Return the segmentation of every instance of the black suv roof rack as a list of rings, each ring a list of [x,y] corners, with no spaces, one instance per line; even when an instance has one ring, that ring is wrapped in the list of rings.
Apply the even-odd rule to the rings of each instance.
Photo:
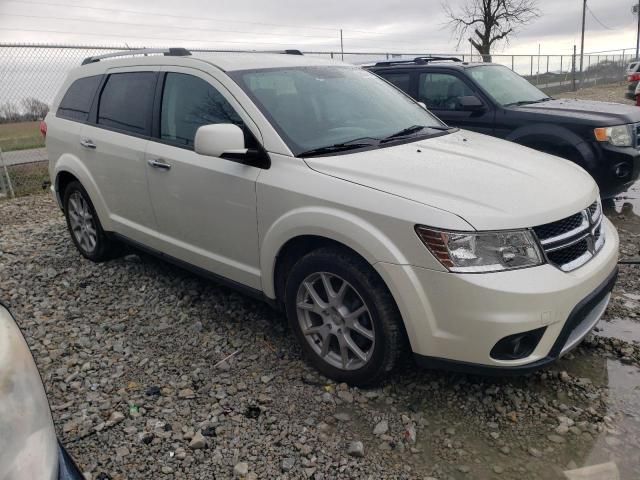
[[[431,62],[446,61],[450,61],[458,63],[463,61],[459,58],[455,57],[433,56],[420,56],[410,60],[393,60],[378,62],[374,66],[387,66],[407,64],[426,64]]]
[[[98,62],[104,59],[137,55],[160,54],[167,56],[187,56],[192,55],[190,51],[184,48],[153,49],[149,48],[139,49],[126,50],[102,55],[87,57],[82,61],[82,65]]]

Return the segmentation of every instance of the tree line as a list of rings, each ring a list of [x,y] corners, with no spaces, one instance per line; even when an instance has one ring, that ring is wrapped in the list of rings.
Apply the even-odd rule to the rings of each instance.
[[[29,97],[22,100],[18,103],[9,101],[0,104],[0,124],[5,123],[12,123],[28,121],[35,121],[44,119],[49,110],[48,104],[33,97]]]

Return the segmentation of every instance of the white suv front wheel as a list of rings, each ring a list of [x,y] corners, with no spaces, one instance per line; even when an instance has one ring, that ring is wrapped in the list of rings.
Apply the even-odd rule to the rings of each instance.
[[[286,284],[286,309],[290,325],[310,363],[328,377],[355,385],[364,386],[378,384],[397,364],[405,349],[406,341],[397,307],[387,288],[371,266],[361,258],[342,250],[326,248],[312,252],[303,257],[293,266]]]

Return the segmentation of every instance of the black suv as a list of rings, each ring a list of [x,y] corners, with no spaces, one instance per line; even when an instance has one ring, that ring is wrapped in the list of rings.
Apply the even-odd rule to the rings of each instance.
[[[452,57],[418,57],[413,60],[386,61],[365,67],[404,91],[450,125],[502,138],[573,161],[589,172],[599,185],[603,198],[608,198],[626,190],[640,175],[640,108],[628,105],[552,98],[506,67],[489,63],[467,63]]]

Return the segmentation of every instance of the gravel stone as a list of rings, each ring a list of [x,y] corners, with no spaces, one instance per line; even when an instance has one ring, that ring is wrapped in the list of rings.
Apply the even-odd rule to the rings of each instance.
[[[360,441],[354,441],[349,444],[348,449],[348,454],[354,457],[364,457],[364,446],[362,442]]]

